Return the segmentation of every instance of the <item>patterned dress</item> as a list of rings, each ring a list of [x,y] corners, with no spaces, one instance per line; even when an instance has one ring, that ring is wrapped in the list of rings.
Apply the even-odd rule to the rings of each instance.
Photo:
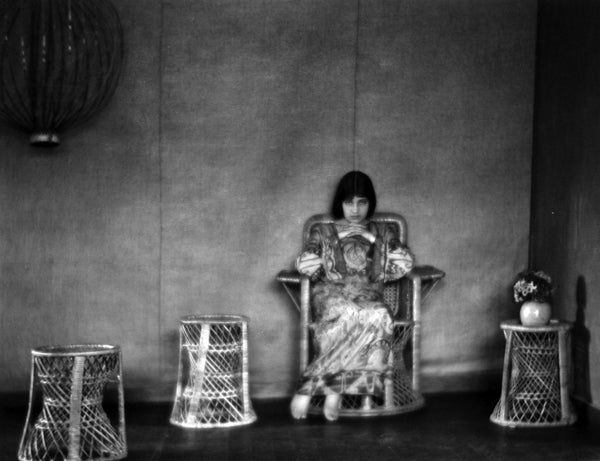
[[[306,395],[325,395],[333,393],[383,395],[383,379],[389,370],[388,362],[393,330],[391,311],[383,300],[383,282],[401,278],[412,268],[413,258],[407,249],[400,246],[393,226],[385,223],[369,223],[365,228],[365,235],[346,235],[342,227],[332,224],[321,224],[314,228],[299,260],[306,254],[316,254],[321,257],[322,266],[312,277],[314,284],[311,299],[313,314],[312,333],[315,356],[304,372],[298,393]],[[390,252],[401,254],[400,259],[393,262],[387,258]]]

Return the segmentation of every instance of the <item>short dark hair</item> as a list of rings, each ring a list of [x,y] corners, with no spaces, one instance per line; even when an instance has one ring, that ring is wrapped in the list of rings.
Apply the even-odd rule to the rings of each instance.
[[[367,214],[367,218],[371,217],[376,209],[377,201],[375,191],[371,179],[365,173],[358,171],[350,171],[341,178],[334,196],[331,211],[332,216],[336,219],[340,219],[344,217],[342,205],[344,201],[351,200],[355,197],[363,197],[369,200],[369,209]]]

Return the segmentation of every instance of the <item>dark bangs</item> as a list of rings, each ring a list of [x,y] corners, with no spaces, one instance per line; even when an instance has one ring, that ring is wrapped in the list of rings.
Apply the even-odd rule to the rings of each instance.
[[[373,214],[377,206],[376,196],[372,182],[368,175],[359,171],[351,171],[343,176],[338,185],[333,201],[331,211],[332,216],[336,219],[340,219],[344,217],[342,205],[344,201],[353,199],[355,197],[363,197],[369,199],[369,210],[367,216],[369,219]]]

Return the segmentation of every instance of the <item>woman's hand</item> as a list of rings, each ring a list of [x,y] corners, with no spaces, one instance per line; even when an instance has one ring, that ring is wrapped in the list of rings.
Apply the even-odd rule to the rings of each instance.
[[[321,257],[314,253],[310,252],[304,252],[297,258],[296,263],[296,267],[299,272],[305,275],[312,276],[322,265],[322,261]]]
[[[338,235],[340,239],[353,236],[361,236],[367,240],[372,243],[376,240],[376,237],[363,226],[356,224],[347,224],[349,225],[338,226]]]

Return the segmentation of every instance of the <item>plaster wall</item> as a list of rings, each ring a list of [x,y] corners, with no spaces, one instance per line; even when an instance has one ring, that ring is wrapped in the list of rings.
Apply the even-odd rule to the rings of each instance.
[[[381,210],[402,212],[409,224],[409,243],[420,264],[433,264],[448,275],[425,302],[423,318],[423,382],[425,391],[463,390],[496,385],[504,347],[498,321],[517,315],[509,294],[513,275],[527,264],[536,13],[536,1],[348,0],[245,1],[229,0],[114,0],[125,29],[126,55],[122,80],[110,105],[88,124],[65,133],[62,145],[49,152],[27,146],[25,136],[6,127],[0,127],[0,363],[0,391],[18,391],[28,388],[30,348],[40,344],[75,342],[116,343],[122,345],[129,399],[169,399],[176,379],[178,318],[189,313],[238,313],[250,317],[250,374],[252,395],[257,398],[290,394],[297,377],[297,314],[273,276],[281,269],[290,267],[300,247],[302,224],[308,216],[327,210],[337,179],[356,166],[374,178]]]

